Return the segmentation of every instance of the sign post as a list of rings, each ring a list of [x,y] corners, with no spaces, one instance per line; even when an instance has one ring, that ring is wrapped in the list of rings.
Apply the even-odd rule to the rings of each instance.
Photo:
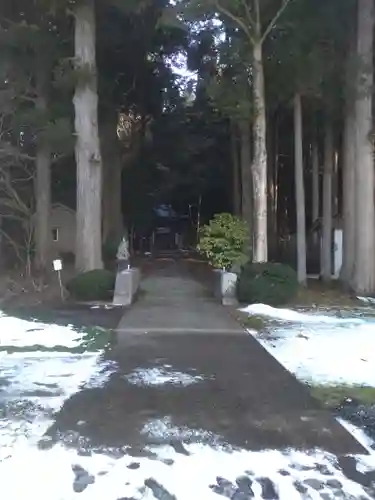
[[[55,259],[57,260],[53,260],[53,266],[54,270],[57,274],[60,288],[60,291],[61,297],[63,301],[65,300],[64,293],[64,288],[62,283],[61,272],[63,267],[62,264],[62,260],[60,259]]]

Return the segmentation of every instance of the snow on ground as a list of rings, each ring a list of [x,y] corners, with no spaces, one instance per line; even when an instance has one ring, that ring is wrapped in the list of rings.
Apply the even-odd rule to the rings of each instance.
[[[241,311],[248,313],[250,315],[262,316],[282,321],[286,321],[304,324],[323,325],[351,325],[362,324],[363,320],[356,318],[339,318],[325,314],[309,313],[304,313],[289,309],[276,308],[263,304],[253,304],[241,309]]]
[[[261,304],[253,304],[241,310],[251,315],[261,316],[272,320],[265,332],[260,333],[249,330],[259,341],[277,360],[302,381],[330,385],[339,384],[375,386],[375,317],[337,317],[331,314],[300,312],[287,309],[279,309]]]
[[[194,498],[213,500],[223,497],[241,500],[251,498],[258,500],[266,498],[285,500],[349,498],[371,500],[371,492],[344,476],[338,465],[336,456],[317,450],[308,454],[291,450],[283,452],[271,450],[253,453],[243,450],[228,449],[200,444],[184,444],[185,454],[177,453],[171,446],[153,447],[148,450],[156,454],[158,460],[145,457],[136,458],[126,455],[118,460],[102,454],[94,454],[90,456],[78,456],[74,450],[67,450],[58,444],[49,450],[41,451],[24,443],[10,459],[4,461],[0,469],[2,489],[14,500],[28,500],[34,495],[41,500],[74,500],[79,498],[85,500],[117,500],[121,498],[131,498],[135,500],[190,500]],[[372,470],[375,466],[368,457],[358,457],[361,473],[365,474]]]
[[[0,313],[0,482],[2,481],[1,460],[16,454],[26,446],[35,445],[52,423],[53,411],[59,410],[66,399],[79,390],[80,386],[91,379],[99,369],[98,361],[100,357],[100,351],[87,352],[80,354],[73,351],[83,342],[87,340],[87,332],[83,330],[78,332],[73,327],[53,325],[20,319]],[[103,332],[90,332],[94,335],[103,335]]]
[[[87,348],[87,332],[77,332],[72,328],[25,321],[0,314],[0,476],[1,490],[11,500],[28,500],[34,496],[40,500],[117,500],[127,498],[149,500],[213,500],[225,497],[240,500],[249,498],[286,500],[343,498],[348,499],[372,499],[374,492],[345,477],[335,456],[319,450],[303,453],[292,450],[253,452],[232,448],[222,443],[220,436],[194,429],[176,427],[171,418],[151,419],[144,426],[140,433],[155,438],[167,436],[183,443],[184,453],[171,446],[149,447],[150,456],[134,457],[126,454],[117,459],[104,453],[82,454],[59,443],[47,448],[38,448],[38,443],[53,421],[53,412],[59,409],[67,398],[79,390],[82,385],[93,387],[102,385],[117,368],[115,363],[102,363],[100,350]],[[145,385],[173,384],[182,386],[203,381],[201,374],[176,372],[169,364],[158,367],[137,370],[127,375],[129,382]],[[364,477],[375,470],[375,455],[354,457]],[[87,350],[79,355],[75,349],[83,343]],[[349,428],[360,439],[365,439],[356,428]],[[329,322],[330,328],[345,328]],[[289,337],[284,333],[285,340],[297,337],[291,333]],[[366,323],[357,323],[360,330]]]
[[[78,332],[71,327],[47,324],[35,321],[29,321],[6,315],[0,312],[0,349],[5,350],[5,347],[10,346],[18,348],[21,347],[28,347],[42,345],[47,348],[59,346],[70,348],[76,347],[82,337],[82,333]]]
[[[372,457],[369,462],[367,458],[366,466],[371,462],[373,462],[375,467],[374,441],[361,429],[357,427],[348,421],[341,418],[337,418],[337,421],[357,440],[367,451]]]
[[[204,381],[204,377],[198,374],[183,373],[179,371],[174,370],[171,365],[163,365],[162,367],[144,368],[135,369],[131,374],[126,375],[126,379],[131,383],[138,386],[157,386],[167,384],[184,387]]]

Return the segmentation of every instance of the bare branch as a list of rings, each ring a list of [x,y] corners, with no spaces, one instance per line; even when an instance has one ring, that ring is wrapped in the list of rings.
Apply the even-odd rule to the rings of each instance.
[[[241,4],[242,3],[248,20],[250,25],[254,28],[256,28],[256,23],[251,13],[249,6],[246,1],[247,0],[241,0]]]
[[[280,7],[278,11],[268,25],[263,34],[261,38],[261,44],[262,44],[275,26],[278,20],[284,12],[287,7],[291,2],[293,0],[283,0],[282,6]]]
[[[254,38],[249,29],[246,25],[241,18],[235,15],[219,3],[219,0],[215,0],[215,5],[218,11],[232,20],[242,29],[252,44],[254,43]]]
[[[18,199],[18,196],[17,199],[11,200],[12,199],[6,200],[5,199],[1,201],[1,205],[4,209],[4,207],[8,208],[12,210],[12,214],[7,214],[7,218],[11,218],[20,220],[24,221],[25,219],[26,218],[31,216],[31,211],[29,207]],[[23,215],[16,215],[17,212],[21,214]],[[6,214],[2,214],[2,216],[4,215]]]
[[[33,96],[26,93],[22,94],[17,95],[17,99],[24,102],[30,102],[28,103],[36,104],[38,97],[37,96]]]
[[[18,245],[14,239],[10,237],[10,235],[0,227],[0,235],[6,238],[6,239],[10,244],[14,250],[17,258],[21,264],[24,264],[24,260],[21,255],[20,249],[20,245]]]
[[[29,161],[34,162],[36,159],[36,157],[20,151],[19,149],[11,144],[4,141],[0,144],[0,157],[3,156],[7,156],[20,160]]]
[[[1,201],[3,206],[6,206],[12,210],[20,213],[24,214],[26,218],[31,217],[31,210],[29,206],[25,203],[24,203],[19,194],[12,184],[12,180],[10,176],[7,172],[0,171],[0,186],[7,197]]]
[[[260,0],[254,0],[255,18],[256,27],[257,31],[257,35],[260,36],[261,24],[260,4]]]

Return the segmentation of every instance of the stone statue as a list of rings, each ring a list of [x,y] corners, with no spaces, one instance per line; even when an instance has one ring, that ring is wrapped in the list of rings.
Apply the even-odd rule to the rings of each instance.
[[[121,241],[118,248],[116,257],[119,265],[120,270],[122,270],[128,267],[129,260],[130,256],[129,249],[129,245],[126,237],[124,236]]]

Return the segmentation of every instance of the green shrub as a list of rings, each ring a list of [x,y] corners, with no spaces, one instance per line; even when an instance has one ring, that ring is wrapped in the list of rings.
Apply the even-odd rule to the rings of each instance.
[[[67,288],[70,294],[76,299],[87,301],[98,300],[108,300],[112,298],[115,284],[115,273],[102,269],[98,269],[79,274],[68,283]]]
[[[275,306],[285,304],[295,297],[298,291],[299,286],[296,273],[290,266],[278,263],[267,262],[269,263],[247,263],[242,269],[238,281],[237,289],[239,302],[248,303],[262,303]]]
[[[248,229],[246,223],[239,218],[228,213],[216,214],[208,225],[203,226],[200,231],[200,240],[197,248],[198,252],[205,256],[213,267],[220,269],[232,270],[234,266],[238,265],[239,267],[246,262],[247,256],[245,252],[248,239]]]

